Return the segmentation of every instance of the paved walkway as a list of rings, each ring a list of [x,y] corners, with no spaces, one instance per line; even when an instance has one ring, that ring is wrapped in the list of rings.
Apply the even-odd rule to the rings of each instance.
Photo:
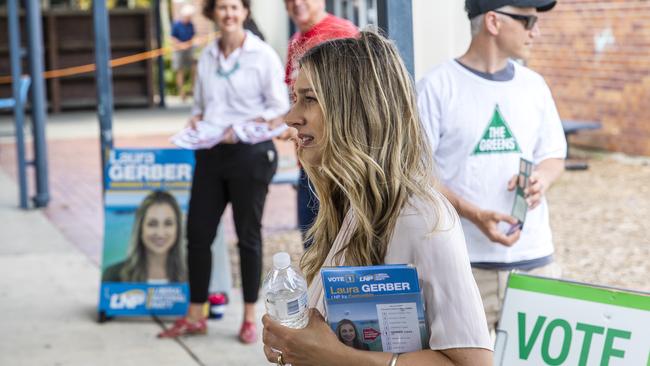
[[[14,146],[11,138],[0,139],[0,223],[0,268],[4,269],[0,281],[0,365],[245,365],[266,365],[261,344],[246,346],[239,343],[236,336],[241,320],[241,295],[236,289],[223,320],[211,321],[208,337],[185,338],[179,341],[155,339],[155,334],[161,330],[161,325],[149,318],[128,319],[119,318],[103,324],[95,322],[100,276],[98,266],[101,259],[103,224],[100,183],[100,164],[97,119],[91,111],[50,116],[47,127],[51,202],[47,209],[23,211],[17,208],[18,197],[16,184]],[[167,138],[183,125],[189,109],[183,106],[174,106],[166,110],[124,110],[116,112],[114,120],[115,143],[119,147],[170,147]],[[264,219],[264,234],[292,231],[295,226],[295,192],[287,185],[271,187]],[[231,218],[228,214],[224,219],[226,224],[226,242],[235,240]],[[278,148],[285,162],[293,159],[290,144],[281,144]],[[12,121],[4,115],[0,119],[0,132],[10,130]],[[259,305],[260,318],[264,309]]]

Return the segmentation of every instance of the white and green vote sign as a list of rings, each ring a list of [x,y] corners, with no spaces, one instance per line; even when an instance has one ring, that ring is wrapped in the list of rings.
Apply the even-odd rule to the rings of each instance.
[[[521,152],[520,148],[515,137],[503,116],[498,105],[496,105],[492,116],[486,128],[474,149],[472,155],[502,153],[516,153]]]
[[[495,365],[509,366],[514,365],[559,365],[582,366],[599,365],[650,366],[650,294],[637,293],[558,280],[515,274],[511,274],[509,280],[497,334],[495,349]]]

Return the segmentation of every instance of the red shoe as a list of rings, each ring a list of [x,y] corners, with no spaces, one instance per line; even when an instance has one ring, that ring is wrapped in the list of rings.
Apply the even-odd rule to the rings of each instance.
[[[174,338],[185,335],[205,335],[207,332],[207,324],[206,319],[202,319],[196,322],[189,322],[187,318],[182,318],[177,320],[171,328],[165,330],[157,335],[158,338]]]
[[[254,322],[244,321],[242,324],[239,334],[239,339],[242,343],[247,344],[255,343],[257,340],[257,331],[256,326]]]

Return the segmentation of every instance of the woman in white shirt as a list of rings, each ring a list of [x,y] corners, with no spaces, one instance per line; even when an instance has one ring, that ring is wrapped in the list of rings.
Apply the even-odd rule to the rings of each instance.
[[[446,199],[432,187],[432,155],[417,114],[412,82],[394,46],[386,39],[372,32],[362,32],[359,38],[330,41],[312,49],[302,58],[300,71],[294,86],[295,103],[284,121],[297,130],[298,155],[314,186],[320,202],[320,210],[309,235],[314,242],[300,261],[309,285],[308,296],[311,309],[309,325],[303,329],[288,329],[266,315],[263,319],[265,351],[268,360],[279,364],[306,365],[492,365],[491,343],[479,293],[472,276],[459,218]],[[400,355],[358,350],[342,344],[323,318],[323,288],[319,273],[322,266],[358,265],[375,265],[384,263],[411,263],[416,266],[423,293],[430,336],[429,349]]]
[[[268,187],[277,167],[277,153],[271,140],[251,145],[239,142],[231,126],[238,123],[253,121],[265,121],[274,126],[283,122],[281,118],[289,108],[288,93],[284,84],[282,63],[273,49],[252,33],[244,30],[244,22],[250,17],[250,0],[210,0],[205,2],[204,15],[217,23],[221,36],[204,50],[199,60],[194,94],[195,100],[189,125],[195,128],[197,121],[204,121],[225,132],[222,142],[210,149],[197,151],[195,172],[190,199],[187,226],[190,304],[187,316],[177,321],[173,327],[161,333],[159,337],[175,337],[187,334],[206,334],[207,324],[203,310],[208,294],[211,266],[211,246],[222,214],[227,204],[231,202],[238,241],[244,300],[244,317],[238,338],[244,343],[256,342],[255,309],[260,283],[262,263],[261,220]]]

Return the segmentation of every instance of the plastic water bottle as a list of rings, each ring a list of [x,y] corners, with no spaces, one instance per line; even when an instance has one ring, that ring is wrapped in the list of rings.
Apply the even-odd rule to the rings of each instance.
[[[308,321],[307,292],[307,284],[300,272],[294,269],[291,265],[291,260],[289,254],[285,252],[279,252],[273,256],[273,268],[267,275],[264,282],[263,289],[266,298],[265,303],[267,311],[271,318],[279,322],[284,326],[296,329],[303,328],[307,325]]]

